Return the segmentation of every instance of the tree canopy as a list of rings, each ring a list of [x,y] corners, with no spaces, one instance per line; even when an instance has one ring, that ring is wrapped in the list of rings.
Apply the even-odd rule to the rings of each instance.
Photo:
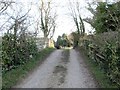
[[[97,6],[96,10],[92,9],[92,8],[89,4],[89,6],[88,10],[93,14],[94,14],[93,18],[92,19],[88,18],[84,19],[86,22],[90,23],[93,28],[95,28],[95,32],[97,33],[101,33],[111,31],[117,31],[120,26],[120,2],[109,4],[105,2],[99,2]]]

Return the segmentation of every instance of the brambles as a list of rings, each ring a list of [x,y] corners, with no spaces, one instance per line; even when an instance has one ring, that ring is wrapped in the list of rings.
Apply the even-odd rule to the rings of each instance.
[[[30,58],[30,55],[34,56],[37,52],[37,47],[35,42],[33,38],[22,38],[19,36],[18,35],[15,41],[14,36],[13,34],[5,34],[5,36],[1,39],[3,39],[2,44],[2,70],[5,71],[9,70],[18,66],[19,65],[26,63]]]
[[[106,75],[112,83],[114,85],[118,87],[120,87],[120,78],[119,80],[120,76],[120,47],[118,42],[117,44],[117,40],[119,39],[115,38],[114,37],[119,33],[115,32],[114,31],[114,36],[112,31],[111,34],[112,34],[111,36],[109,31],[108,33],[105,33],[94,36],[91,38],[88,39],[90,40],[85,40],[84,43],[84,47],[87,52],[88,52],[88,56],[92,59],[95,64],[99,65],[100,69],[103,70]],[[107,36],[102,36],[105,35]],[[99,36],[99,40],[98,38]]]
[[[92,19],[85,19],[85,21],[91,24],[94,29],[95,27],[95,35],[88,35],[87,37],[88,39],[82,43],[85,43],[83,44],[86,51],[88,51],[88,56],[99,65],[100,69],[102,69],[111,82],[113,84],[118,87],[120,87],[120,54],[120,21],[120,11],[119,6],[120,8],[120,2],[113,3],[109,4],[106,2],[98,2],[97,5],[96,10],[91,7],[89,7],[89,10],[92,10],[91,14],[94,10],[93,16],[94,15]]]

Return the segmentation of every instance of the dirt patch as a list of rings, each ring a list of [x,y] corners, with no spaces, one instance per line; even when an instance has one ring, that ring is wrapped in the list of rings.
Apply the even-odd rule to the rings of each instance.
[[[64,50],[62,53],[62,55],[61,59],[59,63],[55,68],[53,72],[53,74],[50,79],[50,83],[48,85],[49,88],[55,88],[62,87],[62,86],[65,81],[65,77],[67,73],[67,64],[69,61],[69,50]]]
[[[60,84],[64,83],[66,72],[67,74],[67,70],[65,66],[59,65],[60,66],[56,66],[54,73],[56,76],[59,76],[58,83],[58,85],[62,85]]]
[[[58,73],[63,72],[67,70],[64,66],[60,65],[58,65],[57,67],[56,65],[54,72],[52,73]]]

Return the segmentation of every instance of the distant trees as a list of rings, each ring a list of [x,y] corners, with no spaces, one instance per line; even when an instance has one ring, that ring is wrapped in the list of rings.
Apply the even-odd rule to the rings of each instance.
[[[61,46],[63,42],[62,41],[62,37],[60,36],[59,35],[55,44],[55,46]]]
[[[62,46],[66,47],[64,46],[68,46],[69,42],[68,44],[68,39],[66,34],[63,34],[62,37],[63,42],[62,45]]]
[[[62,34],[62,36],[58,36],[56,43],[55,47],[56,46],[68,47],[72,45],[71,44],[69,40],[67,35],[66,34]]]
[[[78,33],[76,32],[72,32],[69,36],[69,41],[71,41],[71,43],[72,43],[74,48],[77,47],[78,43],[78,38],[80,37]]]

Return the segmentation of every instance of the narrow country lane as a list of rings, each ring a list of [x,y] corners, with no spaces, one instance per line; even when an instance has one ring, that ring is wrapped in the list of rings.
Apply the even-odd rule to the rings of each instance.
[[[78,52],[73,49],[71,49],[67,51],[65,50],[57,50],[52,53],[45,61],[43,64],[38,67],[35,71],[19,84],[14,87],[16,88],[96,88],[97,86],[97,85],[94,80],[94,79],[87,68],[86,64],[85,64],[83,59],[79,54]]]

